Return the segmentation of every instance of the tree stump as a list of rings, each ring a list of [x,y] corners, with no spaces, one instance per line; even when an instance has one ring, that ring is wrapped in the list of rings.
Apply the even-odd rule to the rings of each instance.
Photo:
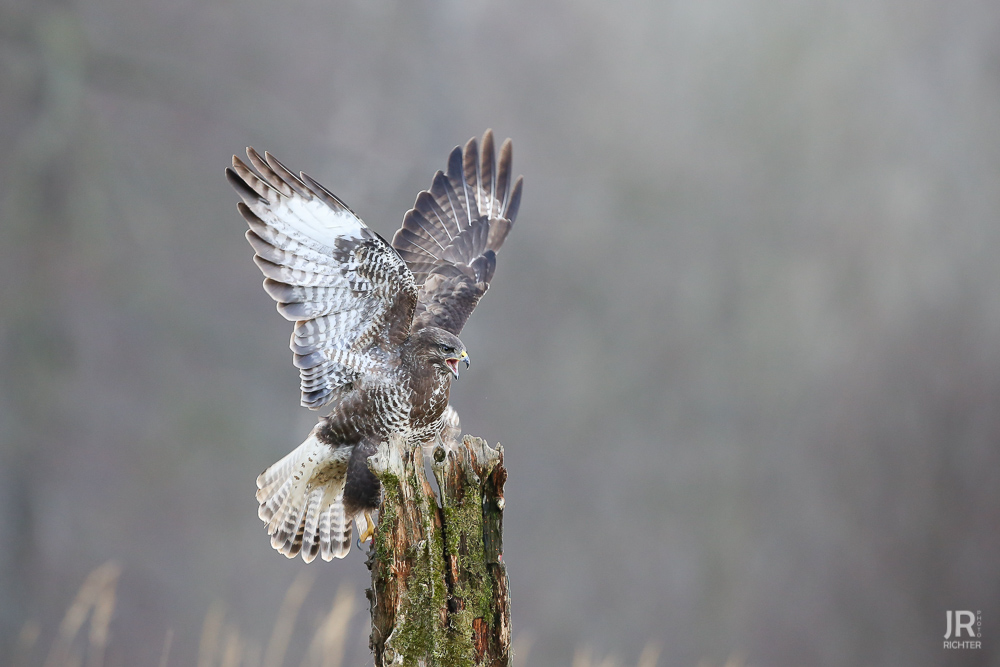
[[[506,475],[501,444],[494,449],[481,439],[466,435],[462,441],[434,445],[430,464],[440,492],[439,498],[427,479],[422,448],[410,449],[401,437],[383,443],[367,463],[383,486],[383,500],[368,566],[372,574],[372,587],[366,592],[371,606],[372,629],[370,639],[376,667],[398,665],[502,667],[510,664],[510,619],[508,582],[502,552],[503,491]]]

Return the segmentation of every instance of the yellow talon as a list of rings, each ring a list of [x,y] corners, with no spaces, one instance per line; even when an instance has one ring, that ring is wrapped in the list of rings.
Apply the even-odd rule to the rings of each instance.
[[[370,512],[366,510],[364,514],[366,521],[366,527],[363,533],[360,534],[358,539],[361,543],[373,539],[375,531],[375,524]]]

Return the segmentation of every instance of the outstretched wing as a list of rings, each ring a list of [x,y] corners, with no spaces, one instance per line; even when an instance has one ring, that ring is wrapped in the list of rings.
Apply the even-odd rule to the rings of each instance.
[[[330,403],[337,396],[337,389],[378,368],[385,354],[400,344],[409,333],[418,296],[412,274],[398,254],[335,196],[302,172],[298,178],[266,151],[263,158],[250,147],[246,154],[256,173],[234,155],[232,168],[226,170],[228,179],[243,199],[238,208],[251,227],[246,236],[256,253],[254,260],[265,276],[264,288],[277,302],[277,310],[295,325],[290,344],[301,379],[302,405],[315,410]]]
[[[483,136],[481,150],[474,137],[463,148],[457,146],[450,154],[447,173],[437,171],[430,190],[420,192],[413,208],[405,214],[402,226],[393,237],[392,245],[406,262],[420,288],[413,329],[436,325],[458,335],[488,286],[496,267],[496,253],[502,245],[515,220],[521,196],[522,176],[511,184],[512,146],[508,138],[500,148],[499,161],[495,161],[492,130],[487,130]]]

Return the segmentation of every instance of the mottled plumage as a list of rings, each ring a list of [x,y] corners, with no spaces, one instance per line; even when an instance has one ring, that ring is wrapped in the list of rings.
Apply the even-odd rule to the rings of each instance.
[[[451,378],[458,377],[458,361],[469,362],[465,347],[457,336],[493,278],[497,253],[514,221],[520,198],[522,178],[511,183],[511,143],[505,140],[495,161],[492,132],[486,131],[479,146],[474,138],[450,154],[447,172],[436,173],[430,190],[421,192],[390,244],[370,229],[334,195],[305,174],[295,175],[270,154],[246,150],[252,168],[236,157],[226,175],[243,200],[238,208],[251,227],[246,234],[265,279],[264,284],[282,316],[295,323],[290,345],[300,375],[301,403],[312,410],[332,406],[301,445],[262,473],[257,480],[260,518],[266,522],[272,545],[290,558],[302,553],[304,560],[342,558],[350,551],[352,522],[357,524],[359,534],[370,535],[370,512],[380,505],[380,487],[365,461],[390,434],[402,434],[415,446],[443,435],[453,438],[460,434],[458,416],[448,404]]]

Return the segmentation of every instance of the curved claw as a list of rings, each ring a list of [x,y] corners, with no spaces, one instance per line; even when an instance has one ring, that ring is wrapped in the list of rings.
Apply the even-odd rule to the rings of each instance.
[[[373,539],[375,531],[375,523],[370,512],[366,510],[364,513],[366,524],[365,530],[359,534],[358,541],[358,545],[359,549],[363,548],[362,543]]]

